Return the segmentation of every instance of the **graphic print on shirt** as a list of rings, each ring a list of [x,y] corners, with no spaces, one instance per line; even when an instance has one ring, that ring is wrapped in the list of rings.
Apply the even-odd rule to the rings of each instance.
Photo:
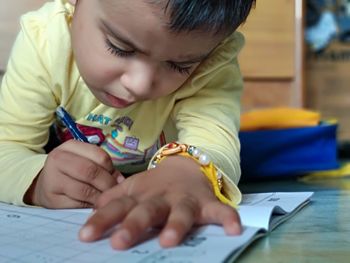
[[[130,117],[124,116],[117,118],[113,123],[111,118],[100,114],[94,114],[90,113],[86,118],[87,121],[97,123],[101,128],[79,124],[76,125],[87,138],[89,142],[98,145],[106,151],[110,156],[114,165],[133,164],[143,164],[150,160],[157,150],[166,143],[165,141],[163,131],[155,143],[148,148],[144,150],[139,149],[140,139],[129,133],[134,123]],[[61,141],[66,141],[73,138],[71,135],[66,129],[58,133]]]

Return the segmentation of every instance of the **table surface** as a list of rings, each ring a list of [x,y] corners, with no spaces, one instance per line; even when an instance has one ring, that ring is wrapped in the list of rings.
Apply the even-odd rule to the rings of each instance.
[[[254,192],[312,191],[315,192],[309,204],[294,216],[276,228],[268,235],[257,240],[247,248],[237,260],[236,262],[240,263],[257,262],[261,263],[268,262],[276,262],[280,263],[289,262],[306,262],[310,263],[315,262],[328,262],[332,263],[339,262],[350,262],[350,178],[327,179],[304,182],[297,180],[287,180],[241,183],[240,188],[243,193]]]

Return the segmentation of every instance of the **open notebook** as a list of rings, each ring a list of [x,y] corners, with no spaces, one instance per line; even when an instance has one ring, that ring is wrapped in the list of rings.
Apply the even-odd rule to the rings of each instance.
[[[294,192],[292,193],[265,193],[244,195],[243,200],[239,208],[239,212],[244,229],[243,233],[239,236],[226,236],[221,227],[212,225],[195,229],[191,232],[181,245],[175,248],[163,249],[159,246],[156,233],[149,232],[150,237],[140,244],[126,251],[121,252],[113,250],[110,246],[107,239],[92,243],[81,243],[77,237],[78,231],[92,210],[50,210],[39,208],[24,208],[0,203],[0,262],[78,262],[140,262],[144,263],[153,262],[186,262],[190,263],[201,262],[224,262],[228,260],[233,261],[250,244],[257,238],[265,234],[297,212],[301,208],[309,202],[312,192]]]

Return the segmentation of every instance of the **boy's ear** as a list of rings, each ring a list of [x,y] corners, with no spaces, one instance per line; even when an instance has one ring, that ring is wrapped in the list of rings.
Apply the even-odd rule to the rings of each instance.
[[[73,5],[76,5],[77,0],[68,0],[69,3]]]

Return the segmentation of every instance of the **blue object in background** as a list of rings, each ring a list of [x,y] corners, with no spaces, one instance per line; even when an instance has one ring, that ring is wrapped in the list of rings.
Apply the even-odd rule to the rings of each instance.
[[[339,167],[337,159],[337,143],[336,138],[337,124],[332,124],[324,123],[314,127],[309,127],[271,130],[249,131],[240,131],[239,136],[241,143],[241,164],[242,172],[241,181],[253,179],[261,179],[269,177],[288,177],[297,176],[308,172],[335,169]]]

